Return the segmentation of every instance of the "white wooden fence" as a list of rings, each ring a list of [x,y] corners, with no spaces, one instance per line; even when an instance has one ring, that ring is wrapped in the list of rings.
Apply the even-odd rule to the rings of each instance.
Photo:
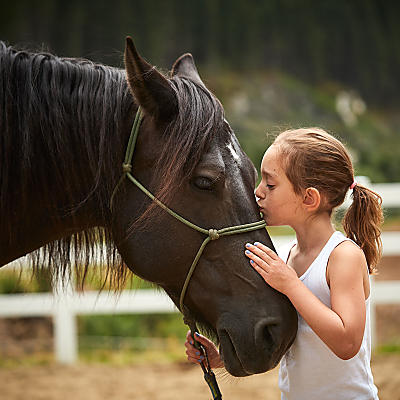
[[[161,291],[144,289],[135,291],[127,289],[117,296],[110,293],[90,291],[81,294],[74,292],[70,286],[54,293],[43,293],[0,295],[0,317],[28,317],[49,316],[53,318],[55,355],[57,360],[62,363],[74,363],[78,357],[78,349],[76,319],[76,315],[93,314],[129,314],[140,313],[145,314],[178,312],[170,299]]]
[[[62,363],[72,363],[77,360],[78,354],[76,316],[80,314],[104,314],[163,313],[178,312],[170,299],[160,291],[152,290],[123,291],[120,295],[116,296],[110,293],[86,292],[82,294],[74,292],[71,285],[67,285],[66,289],[58,290],[53,293],[22,294],[0,295],[0,317],[52,316],[54,323],[54,340],[56,359]],[[398,281],[373,281],[371,295],[371,314],[373,341],[376,337],[375,332],[375,306],[379,304],[400,304],[400,280]],[[400,183],[390,184],[368,185],[382,195],[385,207],[400,207]],[[382,236],[384,256],[395,255],[400,255],[400,232],[385,232]],[[273,237],[274,245],[279,246],[294,238],[291,237],[279,237]]]

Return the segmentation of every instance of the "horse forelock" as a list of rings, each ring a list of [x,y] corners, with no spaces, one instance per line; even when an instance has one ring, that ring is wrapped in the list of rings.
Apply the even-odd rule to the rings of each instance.
[[[224,111],[222,106],[213,94],[203,86],[196,83],[186,78],[175,77],[170,80],[175,89],[178,99],[179,112],[177,117],[169,127],[167,134],[167,146],[173,144],[175,153],[180,156],[178,164],[182,174],[186,176],[192,172],[200,160],[204,153],[215,139],[219,139],[227,133],[223,130],[224,118]],[[171,151],[166,148],[165,155]]]
[[[170,203],[174,194],[178,191],[180,187],[188,181],[205,152],[209,150],[211,145],[217,145],[230,140],[231,131],[224,129],[224,110],[217,98],[205,87],[187,78],[174,76],[170,81],[178,100],[178,115],[170,122],[162,136],[163,146],[155,166],[151,187],[156,188],[155,196],[162,202],[173,207]],[[146,226],[163,211],[153,202],[138,220],[131,225],[130,231]]]

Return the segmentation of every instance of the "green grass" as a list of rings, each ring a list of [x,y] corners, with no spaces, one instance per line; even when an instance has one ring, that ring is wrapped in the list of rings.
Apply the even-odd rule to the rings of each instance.
[[[51,285],[50,278],[46,271],[40,271],[32,277],[32,272],[29,270],[23,270],[18,268],[14,269],[8,269],[0,270],[0,294],[6,294],[32,292],[47,292],[51,290]]]
[[[78,317],[78,333],[82,336],[93,336],[116,337],[129,338],[133,337],[142,338],[175,338],[182,341],[185,338],[187,327],[183,322],[181,314],[177,313],[169,314],[141,314],[119,315],[87,315]]]
[[[165,364],[177,362],[182,362],[186,359],[185,352],[184,341],[176,338],[170,338],[160,339],[156,345],[140,349],[135,340],[132,341],[120,338],[118,348],[112,348],[113,346],[106,346],[99,343],[98,337],[87,337],[85,338],[79,337],[79,363],[90,364],[134,365],[143,364]],[[36,366],[49,365],[56,363],[53,352],[37,352],[33,354],[26,354],[18,356],[4,356],[0,357],[0,368],[32,367]],[[92,344],[99,344],[99,347],[87,346],[87,341],[92,341]]]
[[[166,338],[168,339],[159,340],[157,346],[138,349],[134,342],[122,341],[120,344],[121,348],[117,349],[104,348],[90,348],[80,345],[79,356],[80,362],[92,364],[95,363],[104,363],[118,365],[127,365],[151,363],[162,364],[184,361],[185,357],[184,341],[176,338]]]
[[[378,348],[374,351],[378,354],[396,353],[400,353],[400,342],[397,342],[393,343],[389,343],[383,344],[377,347]]]
[[[10,357],[4,356],[0,357],[0,368],[9,368],[24,367],[28,367],[44,365],[49,365],[55,363],[54,355],[53,353],[37,352],[37,353],[15,357]]]

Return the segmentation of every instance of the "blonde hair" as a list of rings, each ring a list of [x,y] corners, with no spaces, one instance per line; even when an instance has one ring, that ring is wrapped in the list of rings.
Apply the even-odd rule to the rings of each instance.
[[[300,194],[308,187],[316,188],[321,194],[322,199],[319,211],[327,211],[330,215],[334,209],[343,203],[347,192],[354,181],[354,170],[349,154],[341,142],[320,128],[302,128],[282,132],[275,140],[273,145],[278,146],[281,158],[282,165],[296,193]],[[361,247],[365,255],[370,273],[374,272],[382,253],[381,230],[381,225],[383,221],[382,198],[376,193],[358,183],[353,189],[352,196],[353,200],[343,219],[342,224],[346,235]]]

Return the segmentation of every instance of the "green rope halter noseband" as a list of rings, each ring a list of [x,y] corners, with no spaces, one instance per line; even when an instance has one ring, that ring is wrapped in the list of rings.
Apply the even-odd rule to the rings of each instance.
[[[216,240],[223,236],[233,235],[234,234],[243,233],[265,228],[266,224],[263,220],[251,223],[218,229],[205,229],[194,224],[172,210],[160,201],[148,190],[131,174],[132,168],[131,163],[140,126],[143,116],[140,106],[137,111],[126,150],[125,159],[122,167],[123,173],[112,194],[110,202],[110,208],[112,209],[115,194],[126,177],[133,183],[154,202],[179,221],[193,229],[206,235],[207,236],[202,243],[194,259],[188,272],[181,291],[179,303],[180,311],[183,313],[184,300],[190,280],[206,245],[212,240]]]

